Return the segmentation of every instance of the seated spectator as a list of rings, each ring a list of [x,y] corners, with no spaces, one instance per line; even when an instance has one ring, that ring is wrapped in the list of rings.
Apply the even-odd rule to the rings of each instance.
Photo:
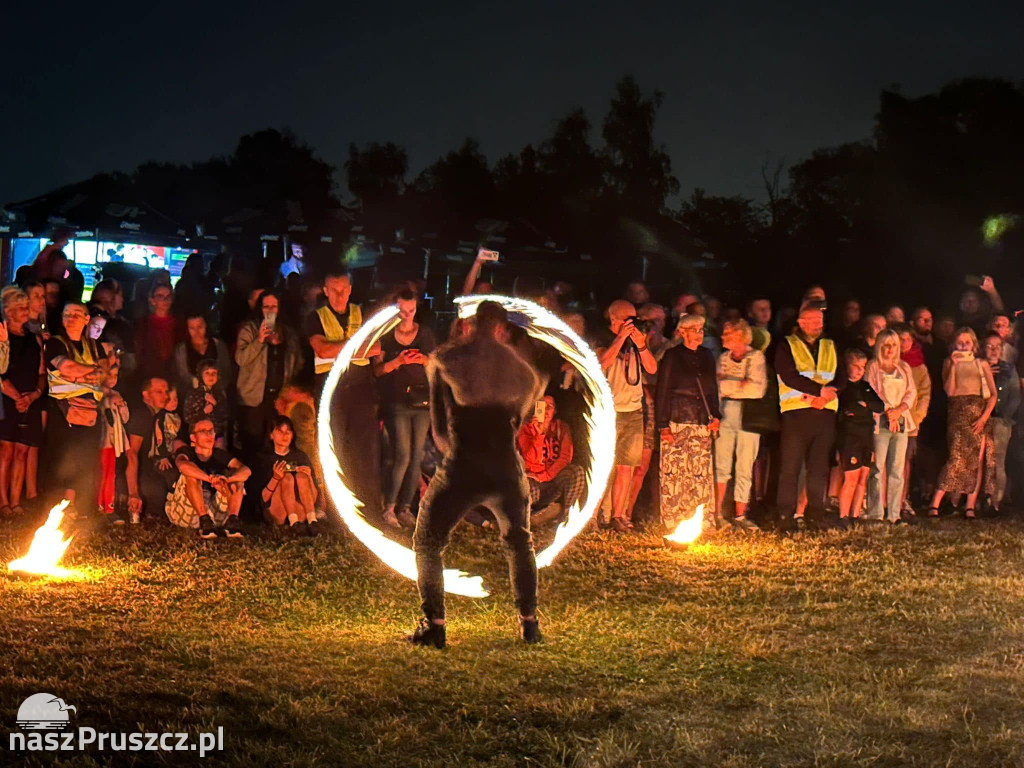
[[[553,503],[560,503],[562,512],[567,512],[581,499],[585,486],[585,474],[582,467],[571,463],[573,458],[573,445],[571,432],[565,422],[556,418],[554,397],[546,396],[536,403],[533,418],[521,426],[517,439],[518,449],[524,461],[530,489],[531,513],[535,516]]]
[[[287,525],[291,531],[308,535],[316,535],[319,531],[316,510],[317,489],[314,481],[312,464],[308,455],[294,446],[295,431],[291,420],[283,416],[273,417],[268,446],[255,460],[250,486],[257,493],[264,520],[277,526]]]
[[[157,519],[164,509],[167,496],[178,476],[173,460],[175,446],[165,433],[165,423],[163,417],[168,406],[170,390],[167,381],[154,376],[143,383],[142,405],[133,405],[126,427],[128,439],[125,463],[125,474],[128,497],[128,510],[132,524],[138,523],[144,511],[150,518]]]
[[[185,422],[189,425],[203,418],[208,418],[214,423],[216,434],[216,446],[222,449],[226,447],[228,419],[228,408],[227,397],[220,383],[220,373],[216,362],[210,358],[199,363],[195,370],[195,377],[199,384],[186,398],[184,413]]]
[[[840,527],[846,527],[859,518],[864,500],[869,474],[873,463],[875,415],[884,412],[885,404],[864,377],[868,362],[867,355],[858,347],[850,347],[845,354],[846,380],[838,399],[837,445],[839,457],[839,465],[843,473],[840,495]]]
[[[42,282],[30,281],[24,285],[23,289],[28,297],[29,318],[26,324],[26,329],[31,333],[42,336],[44,342],[48,338],[46,290]]]
[[[215,428],[208,418],[190,425],[190,447],[181,446],[176,453],[175,462],[180,475],[167,502],[167,517],[172,523],[181,527],[198,529],[199,537],[205,539],[220,537],[241,538],[243,534],[240,529],[238,516],[245,492],[244,485],[251,473],[249,468],[225,451],[215,447]]]
[[[320,490],[317,501],[318,517],[323,517],[325,508],[325,482],[319,456],[316,428],[317,421],[316,404],[311,393],[306,389],[296,386],[290,386],[285,388],[275,402],[275,411],[278,415],[288,417],[291,421],[295,437],[294,446],[311,458],[316,486]]]

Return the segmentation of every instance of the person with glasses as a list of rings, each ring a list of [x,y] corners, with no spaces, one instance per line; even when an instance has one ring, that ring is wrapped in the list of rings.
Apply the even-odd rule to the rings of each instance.
[[[716,498],[712,446],[713,438],[719,431],[721,415],[714,354],[703,345],[705,320],[702,315],[686,314],[679,321],[676,332],[683,342],[665,352],[660,365],[655,398],[655,423],[661,438],[660,485],[662,522],[670,533],[681,520],[692,516],[699,505],[704,505],[706,518],[718,523],[721,515],[715,506]]]
[[[212,420],[204,419],[190,425],[190,447],[180,447],[176,453],[175,462],[180,474],[168,499],[166,511],[169,520],[175,525],[198,530],[198,536],[203,539],[222,538],[241,538],[243,534],[239,525],[239,513],[244,495],[244,486],[251,473],[250,469],[226,451],[215,447],[216,433]]]

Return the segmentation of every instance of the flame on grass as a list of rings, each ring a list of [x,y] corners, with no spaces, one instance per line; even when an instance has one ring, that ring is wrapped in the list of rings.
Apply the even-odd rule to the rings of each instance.
[[[8,571],[57,578],[68,578],[78,576],[77,572],[63,568],[59,563],[71,542],[71,537],[65,537],[59,526],[63,520],[64,512],[69,502],[65,499],[51,509],[45,523],[36,530],[26,556],[9,562]]]
[[[700,504],[697,508],[693,516],[680,522],[672,533],[665,535],[665,539],[676,544],[689,544],[695,541],[701,535],[704,513],[704,505]]]
[[[480,301],[491,300],[503,304],[510,313],[525,316],[529,321],[525,329],[529,335],[554,347],[573,365],[586,386],[586,399],[589,409],[586,419],[593,459],[587,470],[587,498],[582,508],[577,504],[572,507],[565,522],[558,526],[553,542],[537,555],[537,567],[547,567],[578,533],[586,526],[598,507],[612,469],[615,443],[615,414],[611,393],[596,356],[587,344],[553,313],[528,300],[488,295],[457,298],[459,317],[473,316]],[[382,309],[369,318],[343,347],[326,380],[318,411],[318,447],[328,490],[343,521],[353,534],[388,566],[409,579],[415,580],[417,576],[414,551],[386,537],[366,520],[361,511],[363,505],[346,484],[333,443],[330,404],[341,377],[348,368],[356,351],[368,348],[399,323],[398,306],[394,305]],[[473,597],[487,597],[481,578],[455,569],[445,569],[443,586],[447,592]]]

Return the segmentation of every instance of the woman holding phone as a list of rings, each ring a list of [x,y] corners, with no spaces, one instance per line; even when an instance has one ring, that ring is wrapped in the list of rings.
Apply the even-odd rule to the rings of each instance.
[[[400,319],[399,325],[380,340],[381,354],[374,359],[373,369],[379,383],[385,424],[390,440],[391,471],[385,474],[384,493],[385,509],[383,517],[386,526],[411,528],[415,527],[415,518],[411,511],[412,500],[419,484],[420,466],[430,425],[428,385],[424,365],[428,356],[437,344],[431,330],[415,321],[418,299],[413,291],[406,289],[397,295]]]
[[[995,456],[990,417],[997,403],[998,393],[991,368],[986,360],[977,358],[978,340],[974,331],[965,325],[956,332],[951,353],[943,364],[942,375],[944,390],[948,397],[947,441],[949,448],[948,459],[940,474],[929,512],[929,517],[938,517],[944,494],[967,494],[965,518],[974,520],[977,500],[981,491],[994,496],[996,485]]]
[[[281,322],[278,316],[280,302],[278,294],[272,290],[267,290],[260,295],[255,304],[255,316],[239,329],[234,359],[239,367],[237,386],[239,405],[238,424],[243,456],[250,461],[258,453],[275,413],[274,402],[281,390],[292,382],[301,368],[303,359],[298,337],[294,331]]]

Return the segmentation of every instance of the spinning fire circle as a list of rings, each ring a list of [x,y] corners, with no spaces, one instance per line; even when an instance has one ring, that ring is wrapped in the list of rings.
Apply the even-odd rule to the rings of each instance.
[[[586,420],[592,459],[586,470],[587,482],[586,500],[581,509],[578,503],[570,509],[567,519],[557,527],[552,543],[537,555],[537,567],[547,567],[588,523],[600,503],[613,466],[615,441],[615,413],[610,390],[594,351],[557,316],[533,302],[510,297],[486,295],[457,298],[459,317],[473,316],[479,304],[486,300],[502,303],[511,316],[526,318],[524,330],[532,337],[553,346],[573,367],[584,385],[584,395],[588,408]],[[363,505],[346,483],[333,442],[330,405],[341,377],[349,367],[356,350],[368,349],[400,322],[398,307],[394,305],[382,309],[370,317],[342,348],[326,380],[318,409],[318,448],[328,492],[342,520],[353,534],[388,566],[409,579],[416,580],[415,554],[410,548],[388,538],[366,520],[361,511]],[[481,578],[455,569],[445,569],[443,586],[447,592],[473,597],[487,597]]]

